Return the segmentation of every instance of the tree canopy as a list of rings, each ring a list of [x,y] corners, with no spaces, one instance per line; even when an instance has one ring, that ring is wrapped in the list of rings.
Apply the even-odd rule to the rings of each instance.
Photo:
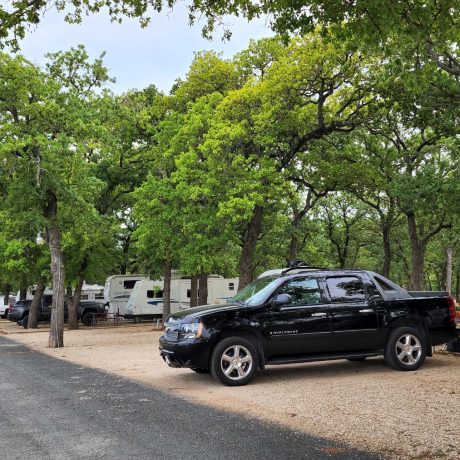
[[[229,60],[212,51],[197,52],[184,79],[176,82],[167,96],[152,85],[117,96],[104,87],[111,79],[101,56],[91,62],[83,46],[50,54],[46,68],[41,70],[20,56],[0,53],[0,214],[4,220],[0,233],[2,291],[48,282],[58,294],[54,307],[59,325],[50,336],[50,346],[62,346],[62,305],[65,287],[77,289],[84,279],[101,282],[110,273],[142,272],[169,280],[173,269],[204,281],[210,272],[239,277],[241,289],[260,272],[299,258],[313,265],[368,268],[382,273],[410,289],[453,289],[460,298],[459,219],[459,146],[458,3],[441,1],[382,2],[361,0],[353,2],[194,2],[189,4],[192,19],[203,12],[208,17],[207,34],[224,14],[235,13],[251,18],[269,13],[280,35],[256,41]],[[81,14],[108,7],[113,18],[140,17],[144,24],[150,11],[173,6],[174,2],[63,0],[55,6],[68,12],[68,20],[78,21]],[[37,22],[48,1],[32,2],[13,1],[0,9],[0,36],[3,44],[17,45],[28,24]],[[33,241],[38,231],[46,233],[48,246],[39,248]],[[168,307],[165,287],[165,314]]]

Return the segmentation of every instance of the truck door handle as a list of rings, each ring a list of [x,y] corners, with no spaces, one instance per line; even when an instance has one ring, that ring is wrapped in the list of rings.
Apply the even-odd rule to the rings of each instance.
[[[372,313],[375,311],[372,309],[362,309],[358,311],[361,313]]]
[[[314,317],[326,317],[327,315],[327,313],[312,313],[311,316]]]

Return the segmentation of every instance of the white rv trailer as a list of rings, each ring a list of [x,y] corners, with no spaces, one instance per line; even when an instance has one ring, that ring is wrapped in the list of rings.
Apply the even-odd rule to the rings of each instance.
[[[126,305],[134,287],[137,282],[143,280],[149,280],[148,275],[115,275],[109,276],[106,280],[104,288],[104,299],[105,303],[108,307],[108,313],[117,313],[122,316],[126,315]]]
[[[163,313],[163,280],[143,280],[136,283],[127,304],[125,318],[137,318],[135,317],[149,318],[160,317]],[[238,287],[238,278],[224,278],[218,275],[209,275],[208,280],[208,293],[207,304],[225,303],[228,299],[236,295]],[[171,313],[190,308],[191,284],[191,279],[186,277],[180,278],[176,277],[171,280]]]
[[[82,287],[81,296],[80,300],[85,301],[94,301],[102,303],[104,302],[104,286],[96,284],[88,284],[84,283]],[[35,286],[28,289],[26,293],[26,300],[32,300],[35,293],[36,288]],[[53,291],[50,287],[46,287],[43,295],[53,295]],[[18,301],[20,296],[20,292],[17,292],[16,297],[16,301]]]

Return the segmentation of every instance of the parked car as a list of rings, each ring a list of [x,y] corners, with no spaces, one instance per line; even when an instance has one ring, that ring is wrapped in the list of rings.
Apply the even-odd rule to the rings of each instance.
[[[9,304],[4,304],[4,301],[2,300],[0,300],[0,318],[5,319],[7,315],[9,306]]]
[[[15,304],[15,305],[10,308],[9,311],[7,318],[8,320],[18,322],[22,321],[23,318],[23,314],[26,310],[28,312],[30,308],[31,302],[31,300],[18,300]]]
[[[77,318],[86,326],[91,326],[94,314],[102,314],[106,311],[104,307],[101,303],[94,301],[83,301],[78,303],[77,314]],[[8,315],[8,319],[12,321],[16,321],[26,329],[28,325],[29,312],[32,301],[28,300],[18,301]],[[52,295],[44,295],[39,305],[37,313],[38,322],[49,321],[51,318],[51,313]],[[65,304],[64,316],[66,321],[68,316],[67,305]]]
[[[4,319],[7,318],[9,310],[11,305],[14,305],[15,301],[15,300],[14,296],[9,296],[7,303],[5,303],[5,296],[4,294],[0,294],[0,318]]]
[[[331,270],[299,266],[282,270],[271,271],[244,288],[226,305],[209,305],[171,314],[166,320],[164,333],[160,339],[160,354],[170,367],[186,367],[201,373],[210,372],[224,384],[234,386],[247,384],[258,371],[268,365],[290,364],[324,360],[347,359],[351,361],[362,361],[369,357],[383,355],[388,365],[396,370],[411,371],[418,369],[432,352],[432,346],[448,342],[456,336],[454,300],[444,292],[408,292],[391,281],[374,272],[359,270]]]

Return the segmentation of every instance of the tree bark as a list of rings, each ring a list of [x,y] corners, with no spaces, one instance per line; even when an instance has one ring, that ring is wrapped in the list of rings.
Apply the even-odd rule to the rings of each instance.
[[[424,290],[424,264],[425,246],[422,240],[420,241],[417,233],[417,229],[415,215],[412,211],[406,213],[408,225],[409,238],[411,246],[412,265],[411,278],[411,289],[416,290]]]
[[[302,218],[301,214],[297,211],[294,211],[294,215],[292,221],[292,232],[289,250],[289,256],[288,260],[291,261],[297,259],[299,244],[299,238],[298,234],[300,225]]]
[[[42,277],[38,281],[34,296],[29,311],[29,315],[27,327],[30,329],[37,328],[38,320],[38,309],[43,297],[44,292],[46,287],[46,282]]]
[[[84,283],[85,273],[80,273],[79,279],[72,296],[67,298],[68,316],[68,330],[75,330],[79,328],[78,321],[78,315],[77,317],[78,309],[78,305],[80,301],[83,283]]]
[[[165,322],[167,317],[171,311],[171,277],[172,263],[168,260],[164,260],[164,276],[163,299],[163,325]]]
[[[19,293],[19,300],[26,300],[27,296],[27,288],[21,287]]]
[[[460,301],[460,272],[458,271],[457,270],[456,279],[456,284],[455,297],[458,304]]]
[[[199,276],[199,280],[198,301],[198,305],[206,305],[208,302],[208,274],[206,273],[201,273]]]
[[[244,233],[243,246],[239,264],[239,290],[242,289],[252,281],[253,263],[257,242],[262,229],[262,224],[264,208],[260,206],[256,205],[254,209],[252,217],[248,224]]]
[[[453,262],[453,246],[449,245],[446,249],[446,276],[445,280],[446,290],[451,296],[452,290],[452,284]]]
[[[48,191],[48,204],[45,212],[45,216],[48,220],[48,240],[51,257],[51,270],[53,286],[53,297],[51,311],[51,320],[48,344],[49,348],[59,348],[64,346],[64,312],[65,290],[65,277],[63,257],[61,251],[60,231],[56,221],[58,204],[57,198],[54,192]]]
[[[382,222],[382,232],[383,240],[384,258],[382,271],[382,275],[389,279],[390,276],[390,271],[392,255],[391,246],[391,226],[386,222]]]
[[[9,305],[9,296],[11,289],[11,285],[7,284],[4,287],[4,305]]]
[[[190,303],[190,307],[192,308],[197,306],[198,304],[198,276],[195,275],[191,277],[191,284]]]

